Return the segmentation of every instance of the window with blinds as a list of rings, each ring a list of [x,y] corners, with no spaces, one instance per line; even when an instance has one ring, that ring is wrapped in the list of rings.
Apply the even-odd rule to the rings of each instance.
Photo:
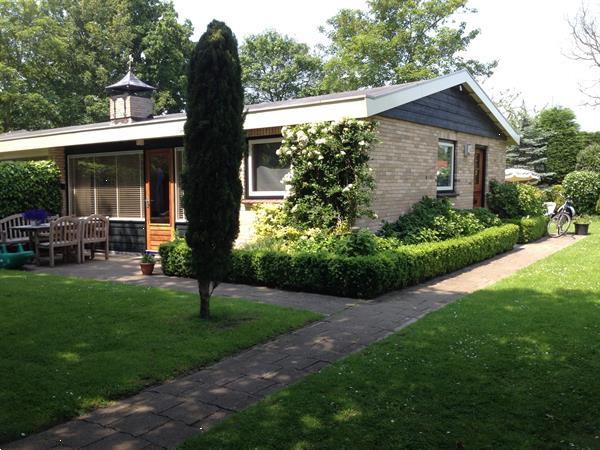
[[[175,160],[176,182],[176,220],[181,221],[185,221],[185,214],[183,206],[183,191],[181,187],[181,176],[183,169],[183,163],[184,157],[183,148],[175,148]]]
[[[85,216],[95,213],[108,216],[112,218],[135,219],[143,218],[143,179],[142,152],[135,153],[105,154],[78,156],[69,156],[70,213],[77,216]]]

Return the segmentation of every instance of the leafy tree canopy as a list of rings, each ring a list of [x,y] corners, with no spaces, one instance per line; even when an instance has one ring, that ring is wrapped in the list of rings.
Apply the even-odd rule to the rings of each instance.
[[[246,102],[250,104],[255,103],[276,101],[318,94],[322,75],[322,62],[321,58],[311,53],[309,46],[303,43],[299,43],[289,36],[283,35],[273,30],[267,31],[247,37],[240,48],[240,60],[243,71],[242,79],[245,87]]]
[[[327,90],[336,91],[350,90],[370,86],[379,86],[391,83],[401,83],[430,78],[466,68],[476,75],[489,76],[497,63],[493,61],[486,63],[464,58],[460,55],[479,34],[479,29],[468,30],[465,22],[454,23],[452,19],[456,13],[467,13],[476,11],[466,6],[467,0],[368,0],[368,11],[344,9],[330,19],[322,30],[331,42],[326,49],[329,59],[326,64],[324,86]]]
[[[538,129],[552,134],[548,141],[547,154],[547,170],[554,173],[552,181],[560,183],[567,174],[575,169],[577,156],[582,149],[579,128],[574,112],[568,108],[558,107],[553,107],[542,110],[538,115],[536,121]]]
[[[0,131],[46,128],[107,120],[107,102],[104,87],[118,80],[126,71],[128,55],[133,55],[135,68],[141,79],[159,88],[155,113],[182,111],[186,84],[185,69],[192,47],[189,39],[193,30],[190,22],[179,23],[172,2],[162,0],[0,0]]]

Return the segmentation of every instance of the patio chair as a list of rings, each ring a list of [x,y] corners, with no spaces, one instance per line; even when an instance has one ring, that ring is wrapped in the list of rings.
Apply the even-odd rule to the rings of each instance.
[[[15,226],[29,225],[30,221],[24,218],[22,214],[20,213],[0,219],[0,242],[7,244],[24,244],[29,243],[29,238],[28,234],[22,231],[14,229]]]
[[[86,245],[90,245],[90,259],[94,260],[96,249],[96,244],[102,244],[104,255],[107,260],[109,256],[109,219],[105,216],[95,214],[81,219],[81,258],[82,262],[85,261],[84,254]]]
[[[54,267],[56,252],[58,250],[62,251],[64,262],[70,250],[75,250],[77,263],[81,263],[81,246],[80,231],[81,225],[80,220],[74,217],[64,216],[50,222],[50,225],[47,242],[41,242],[39,245],[40,250],[47,250],[49,254],[49,262],[51,267]]]

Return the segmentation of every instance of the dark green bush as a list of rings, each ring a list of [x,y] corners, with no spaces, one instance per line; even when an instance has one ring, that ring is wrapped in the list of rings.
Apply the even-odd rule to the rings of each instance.
[[[577,156],[577,160],[576,169],[582,171],[587,171],[600,172],[600,144],[596,143],[590,145],[579,152]]]
[[[488,227],[498,225],[502,222],[493,214],[483,209],[465,210],[458,210],[453,207],[449,200],[424,197],[422,200],[413,205],[410,212],[400,217],[395,223],[384,223],[379,233],[383,236],[396,238],[407,244],[413,244],[427,242],[436,242],[458,237],[472,235]]]
[[[538,216],[543,214],[545,210],[543,203],[544,196],[541,190],[533,186],[524,184],[506,183],[502,183],[492,180],[490,183],[490,191],[486,196],[488,208],[500,217],[504,219],[510,219],[528,216]]]
[[[598,200],[600,196],[600,173],[589,171],[575,171],[570,173],[565,177],[562,185],[564,189],[564,193],[566,198],[570,199],[573,203],[577,212],[584,214],[594,214]]]
[[[513,248],[518,239],[519,228],[512,223],[487,229],[474,235],[440,242],[402,246],[372,255],[348,257],[327,253],[287,253],[265,249],[245,250],[233,250],[231,268],[227,281],[238,283],[261,285],[280,288],[359,298],[372,298],[389,291],[412,285],[433,277],[454,271]],[[169,275],[189,276],[189,271],[173,272],[184,268],[172,260],[185,261],[186,244],[163,245],[160,250],[162,259],[167,262],[165,267]],[[176,250],[178,258],[172,258],[169,253]]]
[[[526,217],[518,219],[508,219],[506,223],[511,223],[519,226],[519,234],[518,243],[523,244],[537,240],[546,235],[548,220],[546,216],[536,216],[532,217]]]
[[[164,274],[169,276],[190,277],[194,275],[192,270],[191,257],[191,251],[184,238],[176,238],[175,240],[159,245],[159,254],[161,258],[161,266]]]
[[[0,218],[25,211],[25,210],[42,208],[53,214],[61,212],[62,200],[60,185],[60,170],[54,161],[45,161],[34,161],[0,162]]]

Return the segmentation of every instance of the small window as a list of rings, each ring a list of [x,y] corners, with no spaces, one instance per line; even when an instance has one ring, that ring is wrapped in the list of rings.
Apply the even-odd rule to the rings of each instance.
[[[437,158],[437,167],[436,165],[437,172],[436,176],[437,184],[437,191],[452,191],[454,188],[453,184],[454,178],[454,161],[455,145],[453,142],[445,141],[441,141],[438,143]]]
[[[282,179],[289,171],[291,167],[282,164],[276,152],[281,147],[281,139],[262,139],[249,142],[248,171],[248,193],[250,197],[283,197],[285,193],[285,188]]]
[[[175,167],[176,189],[176,221],[185,221],[185,214],[183,206],[183,192],[182,188],[181,175],[183,171],[184,153],[184,147],[179,147],[175,149]]]

